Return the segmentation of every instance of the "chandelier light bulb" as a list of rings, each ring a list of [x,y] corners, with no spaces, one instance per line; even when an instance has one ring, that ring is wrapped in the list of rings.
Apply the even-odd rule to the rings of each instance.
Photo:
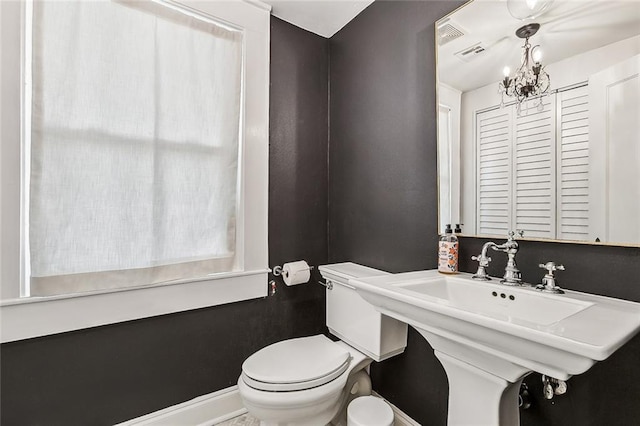
[[[507,0],[507,6],[510,14],[515,18],[519,20],[523,20],[533,19],[538,17],[543,14],[553,2],[553,0]]]
[[[540,63],[542,59],[542,55],[543,56],[541,48],[538,46],[536,46],[532,49],[531,54],[532,58],[535,63]]]
[[[506,65],[503,69],[503,76],[505,77],[509,77],[510,73],[510,68],[507,66]]]

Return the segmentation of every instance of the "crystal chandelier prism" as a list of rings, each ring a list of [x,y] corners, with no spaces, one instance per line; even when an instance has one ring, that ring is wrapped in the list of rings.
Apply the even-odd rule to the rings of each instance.
[[[527,101],[534,101],[534,104],[540,112],[543,108],[543,104],[542,100],[543,96],[547,94],[550,86],[550,78],[541,63],[542,53],[539,45],[531,47],[528,39],[539,31],[540,25],[536,23],[531,23],[519,28],[516,32],[517,36],[525,40],[522,50],[522,59],[521,64],[511,79],[510,75],[510,70],[508,66],[503,69],[504,79],[499,84],[499,92],[501,95],[501,107],[504,107],[504,96],[515,98],[518,114],[520,114],[522,109],[522,104]]]

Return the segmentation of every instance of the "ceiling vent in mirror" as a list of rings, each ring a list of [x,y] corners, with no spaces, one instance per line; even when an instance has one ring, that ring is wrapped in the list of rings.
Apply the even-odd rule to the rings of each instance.
[[[442,46],[443,45],[458,38],[463,36],[464,32],[460,29],[452,24],[448,18],[438,25],[438,45]]]
[[[469,62],[475,59],[482,54],[486,50],[485,46],[481,41],[454,54],[456,57],[466,62]]]

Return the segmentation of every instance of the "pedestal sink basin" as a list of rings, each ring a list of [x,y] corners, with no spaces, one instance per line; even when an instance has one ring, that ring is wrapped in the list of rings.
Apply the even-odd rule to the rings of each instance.
[[[349,280],[358,293],[381,312],[411,325],[427,339],[445,369],[449,382],[448,426],[514,426],[519,424],[518,393],[522,379],[533,371],[563,380],[586,371],[596,362],[605,359],[640,331],[640,303],[570,291],[563,294],[547,294],[529,287],[515,287],[499,284],[498,279],[491,281],[476,281],[468,274],[445,275],[432,270]]]

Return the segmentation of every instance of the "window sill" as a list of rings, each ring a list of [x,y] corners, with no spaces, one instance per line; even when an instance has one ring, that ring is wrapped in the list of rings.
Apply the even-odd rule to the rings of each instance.
[[[267,269],[250,271],[223,274],[186,281],[178,281],[141,287],[58,296],[25,298],[7,300],[0,302],[0,316],[2,323],[0,330],[0,339],[2,343],[127,321],[218,305],[267,296]]]

